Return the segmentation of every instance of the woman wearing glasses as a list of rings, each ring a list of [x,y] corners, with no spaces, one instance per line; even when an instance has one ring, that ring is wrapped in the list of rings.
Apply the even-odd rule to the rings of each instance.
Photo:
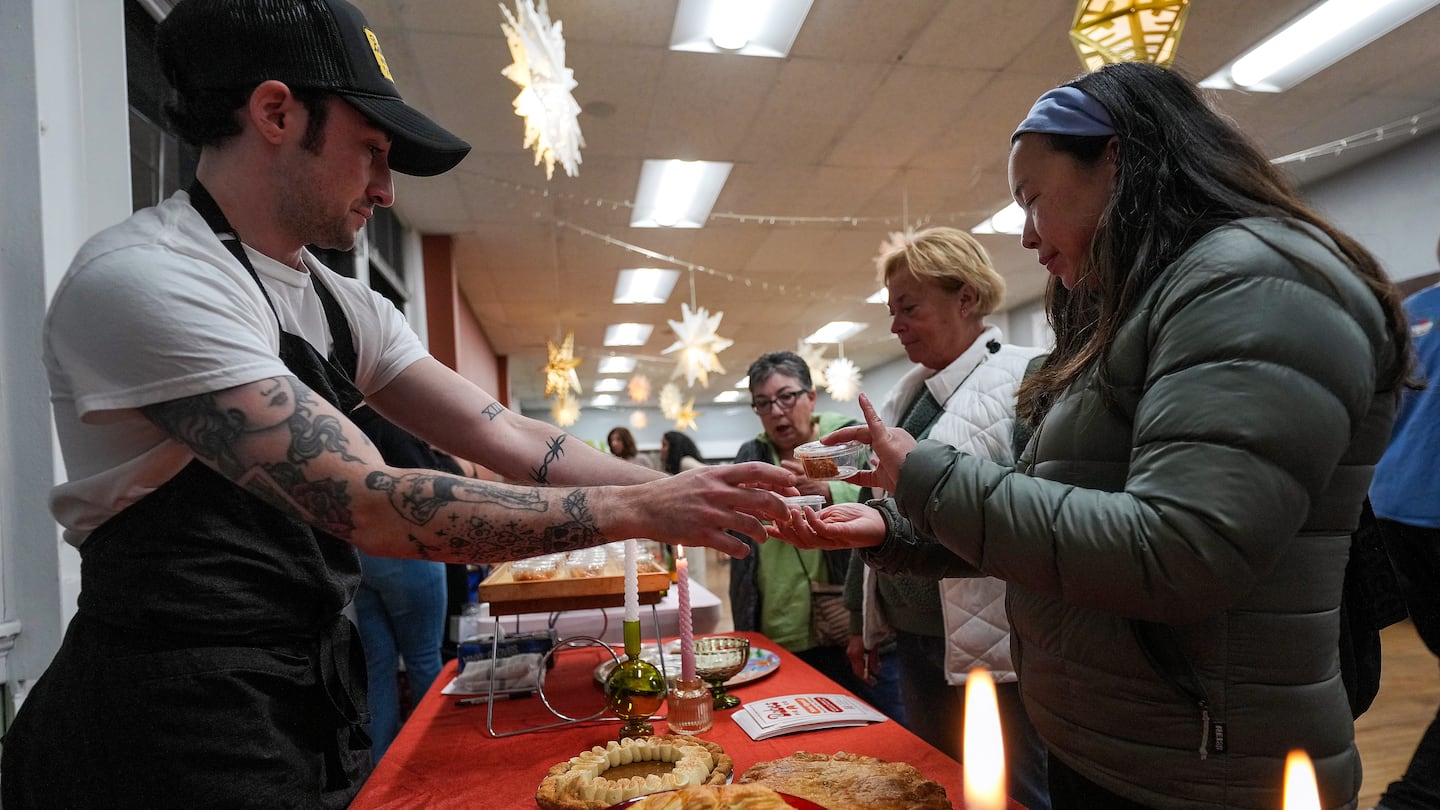
[[[849,549],[837,551],[802,550],[785,543],[760,544],[751,539],[751,554],[743,559],[732,559],[729,589],[732,614],[736,631],[759,631],[899,722],[904,720],[893,665],[883,668],[891,677],[871,686],[855,675],[849,663],[844,639],[815,639],[811,621],[811,583],[843,585],[851,556]],[[734,462],[763,461],[782,466],[796,474],[799,493],[823,497],[826,505],[856,502],[861,487],[844,481],[818,481],[805,477],[803,466],[794,456],[794,449],[856,421],[844,414],[815,411],[816,395],[807,363],[795,353],[785,351],[768,353],[755,360],[748,369],[751,406],[761,421],[762,431],[738,450]]]

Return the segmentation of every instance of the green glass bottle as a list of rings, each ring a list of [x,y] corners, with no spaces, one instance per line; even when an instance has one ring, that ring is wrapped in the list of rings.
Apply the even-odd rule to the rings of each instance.
[[[640,629],[638,621],[624,621],[623,628],[626,657],[606,678],[604,689],[608,706],[615,715],[625,721],[619,732],[619,738],[650,736],[655,730],[649,720],[656,714],[666,697],[667,687],[665,680],[656,666],[640,657]]]

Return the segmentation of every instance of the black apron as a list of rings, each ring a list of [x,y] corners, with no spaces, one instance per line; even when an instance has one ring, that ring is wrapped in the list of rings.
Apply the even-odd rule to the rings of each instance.
[[[99,526],[80,547],[83,581],[77,609],[56,659],[31,691],[3,743],[3,805],[8,809],[66,807],[345,807],[360,787],[369,767],[364,659],[354,627],[340,612],[359,586],[360,564],[353,546],[281,513],[196,460],[165,484]],[[321,356],[304,338],[280,330],[280,357],[292,374],[346,414],[364,399],[353,383],[357,359],[349,323],[325,284],[313,277],[332,334],[332,358]],[[260,285],[255,269],[213,199],[197,181],[189,191],[195,207]],[[292,486],[292,495],[316,506],[301,481]]]

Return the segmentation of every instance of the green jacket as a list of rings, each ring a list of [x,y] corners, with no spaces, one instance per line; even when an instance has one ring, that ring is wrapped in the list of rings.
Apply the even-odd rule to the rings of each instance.
[[[1150,807],[1275,808],[1281,804],[1283,762],[1289,748],[1304,748],[1314,760],[1324,808],[1346,807],[1358,795],[1360,764],[1337,654],[1338,612],[1349,544],[1375,464],[1389,439],[1397,395],[1377,390],[1379,373],[1400,363],[1373,294],[1308,231],[1271,220],[1242,220],[1205,235],[1156,280],[1116,335],[1107,358],[1118,401],[1107,408],[1091,373],[1082,375],[1052,407],[1015,470],[963,455],[938,442],[924,442],[905,460],[895,495],[899,511],[914,522],[916,541],[935,536],[961,563],[1006,580],[1013,642],[1026,709],[1052,754],[1103,787]],[[889,542],[865,556],[877,568],[927,550]]]

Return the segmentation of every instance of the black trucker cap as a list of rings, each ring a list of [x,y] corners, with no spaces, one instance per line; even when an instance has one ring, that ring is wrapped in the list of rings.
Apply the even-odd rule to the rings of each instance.
[[[377,37],[359,10],[344,0],[182,0],[159,26],[156,46],[163,74],[178,92],[252,87],[266,80],[277,80],[295,88],[320,89],[338,94],[392,137],[389,161],[392,170],[408,175],[433,176],[450,170],[469,153],[470,145],[402,101]]]

